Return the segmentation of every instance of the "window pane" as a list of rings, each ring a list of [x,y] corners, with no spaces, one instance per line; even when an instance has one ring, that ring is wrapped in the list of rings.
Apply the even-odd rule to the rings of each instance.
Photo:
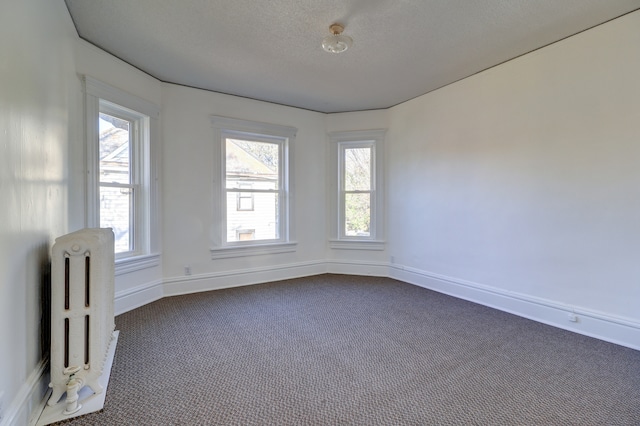
[[[100,227],[108,227],[112,228],[115,235],[115,253],[119,253],[133,251],[131,223],[131,216],[133,197],[133,189],[126,188],[100,187]]]
[[[370,211],[371,197],[370,193],[347,193],[345,196],[345,236],[370,236],[370,220],[371,216]]]
[[[371,189],[371,148],[367,147],[365,148],[349,148],[345,149],[345,157],[344,162],[345,168],[344,172],[345,174],[344,180],[345,190],[350,191],[360,190],[367,191]]]
[[[259,142],[242,140],[226,139],[226,188],[229,189],[250,187],[254,189],[278,190],[278,178],[279,145],[274,143]]]
[[[237,210],[237,192],[227,192],[227,242],[232,242],[244,240],[270,240],[279,238],[278,194],[270,193],[249,193],[253,198],[253,210]]]
[[[99,160],[100,182],[114,182],[127,184],[131,182],[130,175],[130,136],[131,122],[103,113],[99,113]]]

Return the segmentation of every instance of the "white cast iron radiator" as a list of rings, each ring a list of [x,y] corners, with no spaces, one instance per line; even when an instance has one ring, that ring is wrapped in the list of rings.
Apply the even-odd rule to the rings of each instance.
[[[102,393],[106,383],[101,379],[109,351],[114,352],[117,338],[114,319],[114,234],[111,228],[84,229],[57,238],[52,249],[51,332],[50,372],[52,393],[48,401],[48,406],[55,406],[66,391],[66,400],[60,401],[60,405],[64,405],[63,415],[70,415],[79,411],[82,407],[79,401],[79,393],[86,385],[96,394]]]

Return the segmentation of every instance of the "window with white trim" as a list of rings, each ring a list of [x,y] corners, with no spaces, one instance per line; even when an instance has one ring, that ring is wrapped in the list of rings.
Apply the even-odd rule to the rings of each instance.
[[[385,130],[373,130],[369,131],[339,132],[329,134],[332,145],[333,185],[335,189],[332,205],[334,213],[332,224],[333,235],[330,241],[331,248],[354,249],[369,249],[380,250],[384,248],[383,233],[382,147]]]
[[[109,227],[113,229],[115,238],[116,274],[158,265],[159,255],[153,254],[157,249],[157,242],[151,231],[157,227],[156,209],[152,208],[156,203],[156,168],[155,151],[152,147],[152,135],[159,113],[159,108],[147,101],[86,76],[84,80],[86,107],[87,151],[87,192],[86,227]]]
[[[214,192],[217,208],[214,213],[220,226],[215,229],[212,253],[213,258],[240,256],[251,254],[264,254],[293,250],[292,231],[290,221],[291,199],[290,162],[292,147],[296,129],[291,127],[213,116],[212,123],[214,128],[216,147],[215,163],[218,170]]]
[[[372,211],[371,206],[375,204],[376,195],[374,177],[375,142],[370,141],[362,142],[347,142],[339,143],[340,149],[340,201],[342,217],[340,224],[340,237],[362,237],[371,238]]]
[[[132,112],[112,103],[101,100],[100,105],[98,133],[99,133],[98,163],[99,207],[99,226],[103,228],[112,227],[115,237],[115,254],[120,257],[140,254],[144,251],[142,240],[143,217],[137,217],[144,214],[145,204],[144,170],[141,157],[143,152],[144,134],[148,126],[148,117]]]

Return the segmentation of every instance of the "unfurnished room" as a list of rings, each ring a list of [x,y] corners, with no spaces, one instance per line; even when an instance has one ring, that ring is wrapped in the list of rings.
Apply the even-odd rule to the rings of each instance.
[[[444,0],[2,0],[0,7],[0,426],[100,425],[640,425],[640,0],[528,0],[467,2]]]

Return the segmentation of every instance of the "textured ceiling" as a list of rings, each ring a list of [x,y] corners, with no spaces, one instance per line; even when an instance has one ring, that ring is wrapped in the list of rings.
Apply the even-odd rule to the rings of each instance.
[[[323,112],[357,111],[390,107],[640,8],[639,0],[263,0],[65,0],[80,37],[163,81]],[[328,54],[321,49],[321,39],[329,33],[328,26],[335,21],[345,25],[345,33],[354,39],[353,47],[341,54]]]

